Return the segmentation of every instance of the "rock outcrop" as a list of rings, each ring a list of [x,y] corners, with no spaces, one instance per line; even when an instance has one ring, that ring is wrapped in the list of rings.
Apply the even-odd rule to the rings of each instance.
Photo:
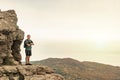
[[[0,80],[63,80],[65,79],[61,76],[57,74],[55,74],[53,70],[47,67],[38,65],[20,65],[21,61],[20,46],[24,38],[24,32],[20,29],[19,28],[17,25],[17,16],[14,10],[9,10],[7,11],[0,11]]]
[[[48,67],[44,66],[36,65],[24,66],[18,65],[16,66],[1,66],[0,69],[0,80],[64,80],[64,79],[61,75],[55,74],[53,70]]]
[[[0,11],[0,65],[7,65],[20,64],[21,62],[20,47],[21,44],[23,39],[24,39],[24,32],[20,29],[19,28],[17,25],[17,16],[14,10],[10,10],[6,11]]]

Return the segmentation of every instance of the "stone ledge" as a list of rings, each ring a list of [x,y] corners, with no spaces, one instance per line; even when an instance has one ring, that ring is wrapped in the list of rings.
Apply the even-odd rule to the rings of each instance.
[[[28,66],[24,65],[12,66],[7,66],[9,65],[5,66],[0,66],[0,80],[64,80],[64,79],[61,75],[54,73],[54,71],[50,68],[45,66],[37,65],[26,65]]]

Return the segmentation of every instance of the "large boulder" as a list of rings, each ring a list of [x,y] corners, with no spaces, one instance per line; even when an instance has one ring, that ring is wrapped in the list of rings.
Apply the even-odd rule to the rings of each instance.
[[[6,11],[0,11],[0,65],[7,65],[20,64],[21,62],[20,46],[24,38],[24,32],[20,29],[19,28],[17,25],[17,16],[14,10],[10,10]]]

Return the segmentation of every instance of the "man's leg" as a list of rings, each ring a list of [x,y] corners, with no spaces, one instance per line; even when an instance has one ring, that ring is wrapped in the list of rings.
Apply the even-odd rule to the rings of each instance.
[[[30,57],[32,54],[30,49],[29,53],[28,62],[29,65],[33,65],[30,63]]]
[[[26,56],[25,60],[26,62],[26,66],[28,63],[28,50],[25,50]]]
[[[28,64],[30,64],[30,56],[28,56]]]
[[[30,62],[31,50],[29,51],[26,50],[26,65],[33,65],[31,64],[30,63]]]
[[[28,64],[31,65],[32,65],[30,62],[30,55],[28,58]]]
[[[26,56],[26,64],[28,64],[28,56]]]

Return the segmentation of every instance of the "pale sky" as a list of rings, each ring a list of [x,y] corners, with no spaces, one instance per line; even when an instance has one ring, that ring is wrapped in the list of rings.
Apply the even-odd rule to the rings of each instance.
[[[2,11],[6,10],[13,9],[16,11],[18,18],[18,25],[25,33],[25,35],[30,34],[31,34],[31,38],[34,42],[35,44],[32,51],[33,53],[31,60],[40,60],[45,59],[51,57],[56,58],[63,58],[70,57],[76,59],[80,61],[92,61],[97,62],[114,65],[120,66],[120,62],[119,64],[120,58],[120,0],[0,0],[0,8]],[[23,45],[22,43],[21,48],[22,49],[21,53],[23,57],[22,61],[24,61],[25,55]]]

